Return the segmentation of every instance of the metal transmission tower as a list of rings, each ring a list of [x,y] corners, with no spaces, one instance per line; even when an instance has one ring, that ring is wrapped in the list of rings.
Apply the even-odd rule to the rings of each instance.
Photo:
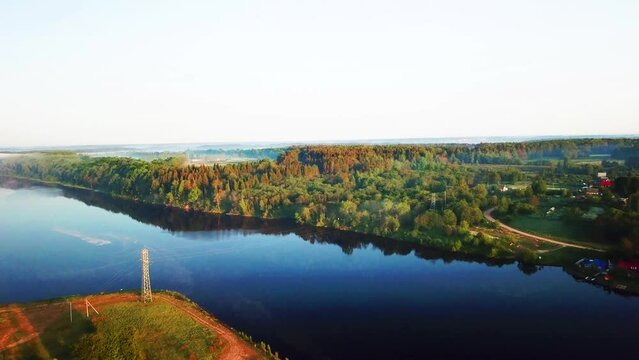
[[[433,211],[436,207],[436,196],[433,192],[433,194],[431,194],[431,209],[433,209]]]
[[[149,267],[149,257],[147,248],[143,248],[141,252],[142,270],[142,287],[141,298],[144,303],[152,301],[152,294],[150,282]]]

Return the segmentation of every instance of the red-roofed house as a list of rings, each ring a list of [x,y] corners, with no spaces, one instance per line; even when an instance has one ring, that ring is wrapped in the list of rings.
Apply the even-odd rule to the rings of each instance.
[[[600,187],[611,187],[613,184],[612,180],[606,179],[604,179],[600,181]]]

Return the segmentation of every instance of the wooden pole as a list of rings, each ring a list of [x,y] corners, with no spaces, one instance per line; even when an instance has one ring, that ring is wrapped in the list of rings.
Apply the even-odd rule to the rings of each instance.
[[[85,298],[86,314],[87,318],[89,318],[89,313],[88,300],[89,299]]]
[[[96,313],[97,314],[99,315],[99,313],[93,306],[90,302],[89,303],[87,298],[87,302],[88,304]]]
[[[73,321],[72,310],[72,302],[69,302],[70,319],[70,323],[71,322]]]

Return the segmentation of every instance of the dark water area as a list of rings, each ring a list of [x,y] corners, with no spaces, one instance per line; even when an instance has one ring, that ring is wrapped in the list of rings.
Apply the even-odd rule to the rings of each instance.
[[[346,232],[297,226],[288,222],[208,215],[120,200],[92,192],[25,185],[12,182],[0,187],[0,303],[37,300],[67,295],[137,289],[140,285],[140,249],[145,246],[150,250],[152,288],[180,291],[229,325],[267,343],[289,359],[438,359],[557,358],[633,356],[638,334],[639,298],[609,292],[590,284],[576,281],[559,267],[529,268],[509,261],[493,261],[431,250],[417,245]]]

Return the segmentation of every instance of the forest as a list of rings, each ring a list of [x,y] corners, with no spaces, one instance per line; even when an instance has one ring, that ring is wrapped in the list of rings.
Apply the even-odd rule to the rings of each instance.
[[[504,211],[526,211],[526,207],[535,207],[539,197],[547,196],[544,181],[560,179],[566,182],[575,182],[574,176],[591,176],[606,166],[612,176],[619,178],[610,196],[627,199],[625,203],[609,201],[598,225],[608,242],[625,246],[628,251],[639,250],[639,198],[636,169],[623,163],[635,164],[639,146],[638,139],[582,139],[470,145],[320,145],[292,147],[284,150],[277,159],[210,165],[186,165],[181,157],[149,161],[117,157],[90,157],[64,152],[34,154],[0,159],[0,175],[26,178],[91,189],[117,197],[211,213],[267,218],[293,219],[301,224],[353,231],[420,243],[438,248],[496,257],[513,256],[508,244],[513,239],[492,237],[474,229],[479,225],[492,226],[483,220],[482,210],[495,206]],[[498,191],[500,183],[513,183],[527,179],[531,181],[529,188],[507,196]],[[606,155],[607,160],[598,163],[579,164],[572,160],[593,155]]]

